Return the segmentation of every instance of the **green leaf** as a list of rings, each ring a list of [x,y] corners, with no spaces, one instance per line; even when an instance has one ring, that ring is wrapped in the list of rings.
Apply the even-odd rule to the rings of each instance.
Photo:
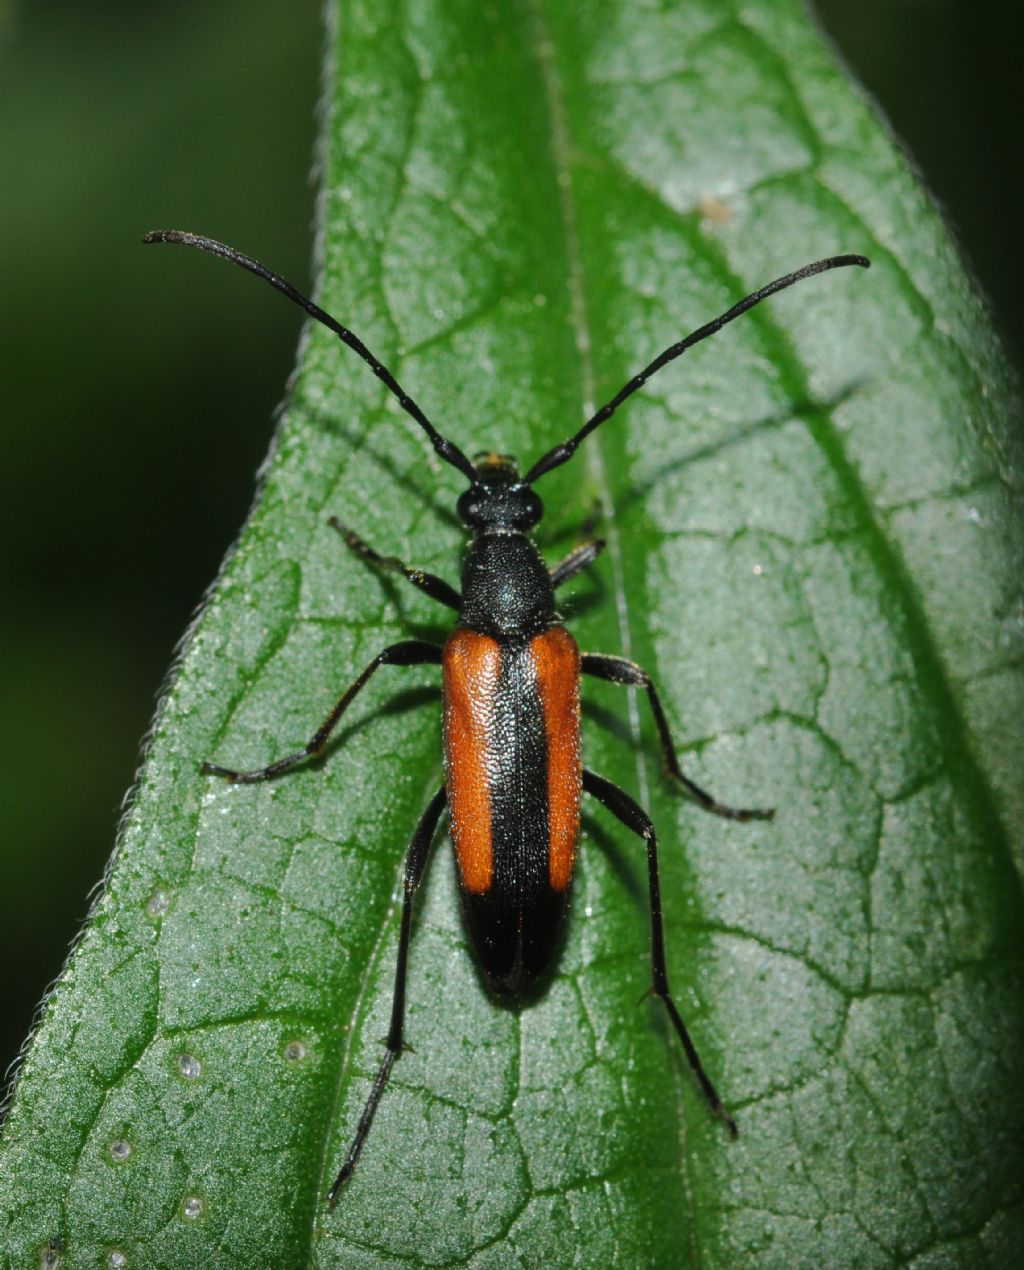
[[[169,1266],[635,1265],[1009,1265],[1022,1256],[1021,788],[1020,453],[1013,392],[985,315],[937,218],[866,103],[845,82],[800,8],[785,2],[524,6],[346,5],[332,40],[322,205],[322,301],[360,334],[456,443],[538,457],[666,344],[774,276],[834,250],[866,252],[875,268],[822,276],[772,300],[662,373],[566,467],[544,479],[546,553],[565,554],[597,506],[609,552],[564,602],[582,646],[630,655],[655,676],[688,773],[729,802],[778,806],[774,824],[731,824],[706,817],[663,785],[647,706],[609,684],[586,684],[585,761],[648,804],[659,828],[669,965],[678,1003],[742,1133],[734,1144],[707,1112],[656,1002],[634,1006],[649,981],[648,921],[642,846],[596,808],[587,812],[567,944],[547,993],[518,1012],[487,998],[465,945],[449,850],[440,842],[420,900],[411,956],[407,1039],[357,1172],[333,1213],[322,1202],[367,1095],[390,1009],[403,849],[441,774],[435,671],[383,669],[350,713],[326,763],[263,786],[231,787],[198,773],[201,759],[256,767],[301,745],[341,691],[382,646],[406,635],[441,637],[445,617],[420,594],[367,572],[326,525],[335,514],[377,547],[455,580],[462,535],[450,512],[461,484],[363,365],[320,328],[310,332],[259,500],[170,680],[108,882],[25,1056],[4,1133],[1,1209],[10,1264]],[[196,290],[250,286],[253,304],[280,302],[250,279],[166,247],[144,266],[194,270]]]

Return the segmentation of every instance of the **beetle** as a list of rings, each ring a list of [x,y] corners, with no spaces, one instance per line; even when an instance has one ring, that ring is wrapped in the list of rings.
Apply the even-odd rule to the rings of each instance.
[[[456,503],[458,515],[471,535],[461,568],[461,592],[441,578],[377,552],[334,517],[329,521],[355,555],[372,567],[395,572],[458,616],[444,645],[407,639],[382,649],[341,696],[304,747],[262,768],[242,771],[205,761],[201,771],[240,784],[267,781],[322,753],[340,718],[380,666],[433,664],[442,666],[444,779],[414,831],[405,861],[403,903],[390,1024],[385,1051],[347,1154],[326,1199],[333,1205],[356,1165],[403,1041],[406,980],[414,901],[439,821],[448,808],[465,925],[484,977],[497,994],[515,999],[544,981],[550,970],[566,917],[579,837],[581,794],[590,794],[646,844],[651,932],[652,994],[662,1001],[708,1106],[734,1138],[738,1130],[706,1071],[670,992],[663,930],[656,831],[648,814],[627,792],[581,764],[579,687],[582,675],[643,689],[647,696],[668,775],[705,811],[736,821],[771,820],[773,809],[737,808],[722,803],[683,774],[656,686],[644,669],[620,655],[581,652],[556,611],[555,590],[592,564],[606,545],[599,539],[584,540],[553,568],[545,563],[531,536],[545,510],[533,486],[540,478],[571,459],[581,443],[658,370],[768,297],[816,274],[840,267],[870,265],[865,256],[846,254],[818,260],[768,283],[663,351],[571,436],[542,455],[522,476],[513,457],[485,450],[471,458],[438,431],[394,377],[356,335],[260,262],[214,239],[184,231],[167,230],[148,233],[142,241],[182,244],[220,256],[265,280],[332,332],[363,359],[428,437],[437,455],[470,482]]]

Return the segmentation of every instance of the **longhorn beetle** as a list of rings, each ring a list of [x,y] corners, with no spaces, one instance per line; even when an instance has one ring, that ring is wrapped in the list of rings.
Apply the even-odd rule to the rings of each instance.
[[[326,1198],[333,1205],[356,1165],[395,1061],[402,1051],[406,977],[414,900],[439,820],[447,806],[466,927],[484,975],[495,992],[515,997],[542,980],[552,962],[566,914],[578,842],[581,792],[592,795],[646,844],[651,925],[652,994],[661,1000],[711,1110],[734,1138],[738,1131],[703,1066],[670,992],[664,943],[656,836],[651,818],[625,791],[581,765],[578,685],[581,674],[646,690],[668,773],[704,810],[732,820],[771,819],[775,811],[734,808],[721,803],[683,774],[654,682],[641,667],[618,655],[580,652],[555,609],[555,589],[593,563],[606,544],[597,539],[582,542],[549,569],[529,535],[543,516],[543,505],[533,486],[542,476],[571,459],[580,444],[661,368],[771,295],[822,271],[870,263],[860,255],[840,255],[813,262],[764,286],[668,348],[629,381],[570,438],[547,451],[520,477],[515,458],[487,451],[472,458],[438,432],[415,402],[357,336],[261,263],[211,238],[181,231],[154,231],[143,242],[179,243],[220,256],[267,281],[358,354],[426,434],[438,455],[469,481],[456,506],[472,536],[461,566],[461,594],[443,579],[379,553],[333,516],[330,522],[353,553],[371,566],[403,574],[414,586],[457,613],[456,625],[443,646],[414,639],[383,648],[350,685],[303,748],[258,770],[234,770],[206,761],[201,771],[238,783],[265,782],[322,753],[345,710],[381,665],[440,664],[443,682],[444,781],[414,830],[405,863],[403,904],[391,1017],[384,1055],[342,1167]]]

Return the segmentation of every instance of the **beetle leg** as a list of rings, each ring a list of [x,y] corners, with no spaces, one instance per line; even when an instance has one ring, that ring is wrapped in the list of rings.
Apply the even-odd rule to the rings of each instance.
[[[408,954],[411,934],[414,897],[423,875],[436,827],[448,799],[443,785],[429,805],[418,824],[411,841],[405,864],[403,906],[390,1025],[386,1043],[386,1052],[372,1087],[344,1162],[328,1194],[328,1204],[334,1205],[342,1188],[352,1174],[371,1127],[373,1118],[396,1059],[402,1051]]]
[[[458,592],[444,580],[425,571],[407,566],[396,557],[383,557],[354,532],[341,524],[333,515],[328,522],[342,537],[349,548],[358,556],[369,564],[386,571],[402,573],[412,584],[423,591],[433,599],[458,611],[461,606],[461,598]]]
[[[590,565],[606,547],[606,542],[602,539],[592,539],[579,544],[560,562],[550,569],[552,588],[557,588],[574,575]]]
[[[260,769],[236,771],[211,762],[204,762],[201,766],[202,774],[222,776],[232,783],[255,783],[273,778],[292,768],[306,759],[321,755],[335,727],[350,703],[380,666],[386,664],[395,665],[440,664],[442,651],[440,646],[425,641],[409,640],[394,644],[382,650],[342,695],[304,748]]]
[[[708,1104],[714,1114],[722,1120],[733,1137],[739,1136],[736,1124],[725,1108],[712,1082],[705,1072],[697,1051],[670,993],[666,962],[661,904],[656,833],[650,817],[628,794],[610,782],[588,770],[583,771],[583,788],[602,803],[623,825],[645,841],[647,850],[651,927],[652,993],[662,1001]]]
[[[648,674],[636,664],[620,656],[588,653],[581,656],[581,672],[614,683],[645,688],[659,735],[664,762],[669,775],[683,786],[704,810],[725,818],[743,821],[756,819],[769,820],[774,818],[775,809],[734,808],[720,802],[683,774],[678,761],[665,714],[653,682]]]

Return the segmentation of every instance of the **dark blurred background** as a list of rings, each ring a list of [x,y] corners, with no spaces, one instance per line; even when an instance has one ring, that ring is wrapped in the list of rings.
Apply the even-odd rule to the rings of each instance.
[[[5,413],[0,488],[0,972],[6,984],[0,1016],[0,1070],[16,1054],[44,988],[59,970],[111,850],[119,809],[173,649],[245,514],[295,350],[299,316],[285,303],[255,303],[250,289],[211,286],[197,296],[191,274],[138,244],[145,229],[170,226],[201,229],[252,251],[301,286],[310,284],[314,112],[320,89],[321,26],[319,0],[277,5],[171,0],[152,6],[133,0],[35,0],[11,7],[0,0],[0,340],[0,400]],[[818,14],[867,88],[875,94],[942,204],[996,310],[998,324],[1014,356],[1021,349],[1024,254],[1014,212],[1022,173],[1020,68],[1024,51],[1024,8],[999,0],[818,0]]]

